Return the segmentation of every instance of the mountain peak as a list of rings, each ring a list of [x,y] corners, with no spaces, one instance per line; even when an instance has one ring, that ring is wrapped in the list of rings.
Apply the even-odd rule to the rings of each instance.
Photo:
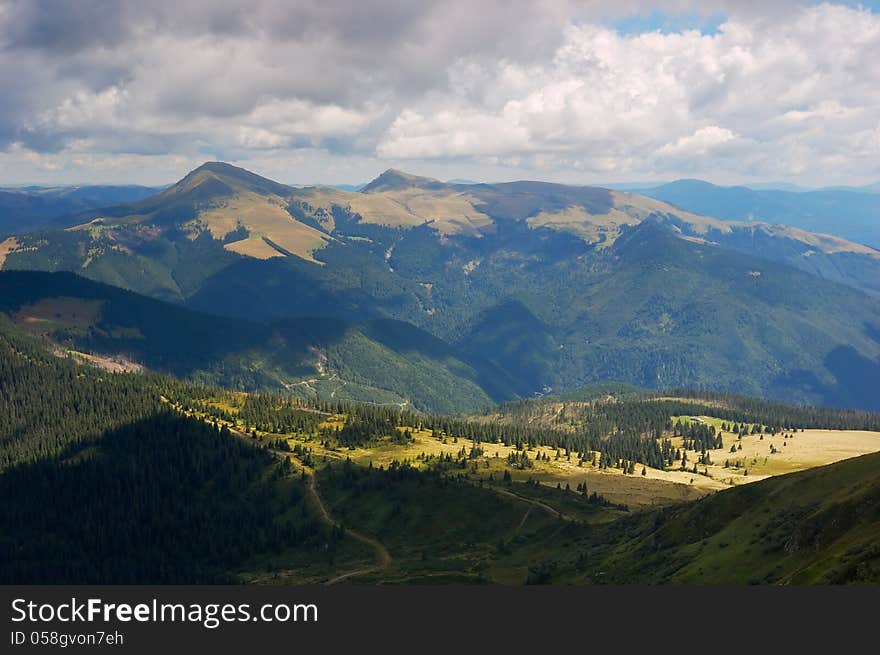
[[[199,195],[232,195],[238,192],[247,191],[263,195],[287,195],[291,189],[287,186],[228,163],[217,161],[210,161],[202,164],[164,192],[167,195],[176,195],[195,192]]]
[[[202,164],[192,171],[190,174],[196,173],[200,171],[208,171],[219,174],[235,175],[242,173],[251,173],[245,169],[235,166],[226,162],[218,161],[207,161]]]
[[[440,189],[445,186],[443,182],[433,178],[413,175],[396,169],[390,168],[385,171],[360,190],[364,193],[400,190],[408,188]]]

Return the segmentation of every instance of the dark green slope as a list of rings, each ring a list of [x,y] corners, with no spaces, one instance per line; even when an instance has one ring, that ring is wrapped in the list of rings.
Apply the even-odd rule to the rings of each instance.
[[[667,226],[645,223],[626,234],[605,254],[591,261],[564,261],[549,266],[499,269],[486,260],[475,273],[485,289],[496,290],[502,300],[473,322],[473,328],[458,343],[519,372],[535,371],[534,387],[549,386],[559,390],[605,380],[618,380],[651,388],[684,387],[735,391],[801,402],[877,408],[880,401],[872,391],[880,382],[879,302],[856,291],[765,260],[677,239]],[[503,285],[521,290],[517,305],[503,291]]]
[[[870,390],[880,374],[880,300],[774,261],[683,240],[668,226],[648,222],[629,231],[610,248],[592,252],[574,238],[547,230],[523,230],[521,222],[500,222],[498,233],[480,240],[442,243],[426,230],[399,234],[369,225],[373,249],[333,243],[319,253],[326,266],[291,259],[266,262],[244,261],[209,278],[189,303],[200,309],[268,319],[280,315],[331,315],[354,321],[382,315],[409,322],[454,344],[473,357],[487,358],[514,378],[519,395],[549,387],[559,391],[610,378],[652,388],[691,387],[734,391],[800,402],[877,408],[880,401]],[[391,272],[382,253],[394,244]],[[481,263],[466,275],[462,267],[474,260]]]
[[[599,329],[594,348],[585,348],[585,370],[591,370],[591,364],[603,370],[591,380],[616,379],[654,387],[677,386],[730,390],[785,399],[877,408],[877,401],[867,390],[880,380],[880,347],[874,331],[880,320],[880,302],[850,289],[809,275],[783,265],[677,239],[662,226],[645,223],[615,245],[614,273],[585,292],[590,306],[587,316]],[[848,358],[859,366],[840,365]]]
[[[777,477],[720,492],[693,503],[639,515],[599,529],[575,546],[576,554],[564,564],[560,559],[559,579],[613,583],[663,583],[668,582],[722,584],[763,583],[829,584],[880,583],[880,454],[872,454],[793,474]]]
[[[190,239],[179,228],[203,207],[240,193],[278,196],[294,192],[289,188],[225,164],[209,162],[154,198],[112,209],[119,226],[29,235],[5,260],[5,268],[78,271],[91,278],[213,314],[261,322],[320,316],[358,323],[382,319],[402,320],[454,346],[453,358],[466,359],[473,372],[465,376],[496,398],[570,389],[609,378],[650,388],[689,387],[735,391],[792,401],[877,408],[880,399],[869,391],[880,379],[880,299],[821,278],[864,282],[865,288],[874,288],[873,259],[854,253],[805,253],[808,242],[760,231],[737,230],[724,248],[682,231],[698,229],[665,212],[624,231],[616,242],[590,245],[572,231],[529,225],[528,218],[577,206],[599,217],[615,206],[615,196],[608,190],[531,182],[455,186],[390,170],[364,189],[368,196],[414,187],[428,193],[465,192],[491,220],[491,226],[469,235],[440,235],[428,223],[401,229],[368,222],[341,203],[307,211],[288,194],[290,218],[330,232],[331,240],[314,254],[316,262],[292,256],[261,260],[238,256],[205,231]],[[400,372],[414,362],[412,350],[401,352],[362,335],[364,339],[343,358],[347,367],[386,356]],[[351,399],[371,400],[351,383],[343,390],[325,387],[326,393],[352,393]],[[395,382],[394,397],[380,394],[373,401],[401,402],[406,392]],[[447,389],[458,374],[445,378],[439,389]],[[376,380],[374,371],[354,379]],[[423,386],[424,393],[436,393],[437,387]],[[797,268],[813,267],[815,276]]]
[[[246,390],[286,388],[293,393],[314,397],[399,403],[409,400],[417,409],[452,412],[476,410],[494,401],[515,396],[512,382],[502,371],[479,359],[466,360],[453,347],[416,328],[393,320],[353,323],[340,320],[307,318],[280,320],[267,324],[204,314],[68,274],[2,270],[0,274],[0,309],[25,329],[50,337],[54,342],[72,350],[115,357],[122,356],[149,369],[189,379]]]
[[[159,395],[183,386],[160,377],[128,374],[111,375],[48,355],[36,341],[16,333],[0,314],[0,533],[0,584],[197,583],[234,582],[239,571],[256,569],[258,557],[297,557],[307,567],[325,562],[339,540],[307,509],[301,482],[275,457],[205,423],[169,412]]]

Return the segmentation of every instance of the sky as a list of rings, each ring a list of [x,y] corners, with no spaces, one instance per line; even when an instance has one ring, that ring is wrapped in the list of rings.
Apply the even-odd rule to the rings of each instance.
[[[0,0],[0,184],[138,183],[152,185],[172,182],[206,160],[226,160],[287,184],[364,183],[389,167],[434,177],[494,181],[536,179],[578,184],[701,178],[720,184],[786,182],[805,186],[858,185],[880,181],[880,2],[669,0],[664,2],[540,0],[446,0],[276,1],[176,0],[126,1]]]

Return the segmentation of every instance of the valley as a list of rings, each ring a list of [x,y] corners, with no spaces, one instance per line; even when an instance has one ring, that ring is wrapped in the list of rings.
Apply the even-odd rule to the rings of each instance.
[[[465,651],[555,652],[621,642],[767,645],[766,633],[786,643],[875,639],[870,587],[880,588],[880,1],[713,2],[401,1],[0,0],[0,586],[12,600],[11,646],[121,645],[135,652],[408,649],[430,646]]]
[[[785,226],[719,220],[633,193],[535,182],[457,185],[389,170],[357,192],[319,187],[294,188],[215,161],[151,196],[82,213],[82,222],[15,234],[0,245],[0,356],[3,411],[0,415],[0,581],[63,582],[355,583],[858,582],[880,579],[872,540],[880,519],[851,508],[873,507],[880,440],[880,306],[874,288],[880,253],[865,245]],[[46,535],[73,550],[64,562],[36,543]],[[791,542],[792,521],[811,530]],[[128,546],[120,551],[106,541],[109,534]],[[11,501],[39,488],[19,506]]]
[[[314,432],[263,432],[239,418],[241,406],[250,402],[246,396],[224,396],[216,403],[209,399],[200,403],[201,411],[187,410],[190,415],[227,425],[235,434],[246,432],[273,445],[274,451],[283,455],[307,452],[309,462],[350,462],[365,468],[405,465],[428,471],[447,461],[459,462],[451,471],[460,478],[480,486],[501,481],[532,483],[577,490],[583,486],[612,502],[633,509],[667,505],[695,499],[732,486],[756,482],[766,478],[824,465],[880,451],[880,430],[803,429],[771,433],[738,434],[720,429],[728,423],[715,417],[669,417],[670,423],[697,423],[718,427],[717,438],[729,444],[718,448],[686,448],[678,427],[663,431],[656,439],[659,444],[665,441],[684,455],[685,467],[678,460],[662,467],[640,465],[630,472],[624,467],[601,467],[601,451],[573,454],[558,446],[535,443],[524,446],[500,435],[496,441],[478,440],[453,432],[449,434],[426,428],[420,420],[383,412],[390,423],[366,443],[345,443],[331,437],[355,419],[344,413],[319,412],[306,408],[297,411],[292,404],[288,411],[316,412]],[[685,399],[666,398],[678,403]],[[750,431],[756,424],[745,424]],[[481,417],[474,417],[476,427]]]
[[[687,212],[653,198],[605,189],[533,182],[460,185],[388,170],[358,192],[319,187],[290,187],[224,163],[208,162],[160,193],[135,202],[108,207],[77,227],[16,235],[3,242],[3,270],[64,271],[203,313],[263,324],[328,318],[372,327],[347,344],[357,351],[378,348],[406,385],[377,383],[375,374],[341,370],[364,358],[350,350],[338,359],[317,348],[337,365],[332,372],[346,384],[298,385],[315,377],[263,363],[239,385],[267,389],[293,384],[315,397],[351,392],[348,398],[439,409],[437,389],[403,391],[411,385],[409,352],[394,349],[415,339],[472,369],[463,394],[454,393],[442,411],[472,411],[480,406],[551,390],[560,392],[611,379],[651,388],[687,387],[726,390],[801,403],[880,408],[870,389],[880,384],[880,306],[875,287],[880,277],[880,250],[841,238],[768,223],[738,223]],[[393,343],[383,343],[384,320],[400,321],[426,334],[404,336],[394,329]],[[203,380],[227,383],[214,373]]]
[[[19,552],[41,532],[73,550],[63,562],[40,549],[0,560],[1,580],[178,581],[269,583],[536,583],[690,579],[746,582],[754,577],[739,570],[739,559],[717,562],[711,552],[692,551],[688,532],[668,544],[687,551],[646,571],[636,555],[652,539],[643,526],[669,519],[671,527],[705,505],[714,522],[714,500],[749,491],[745,514],[781,481],[804,475],[810,484],[827,466],[779,476],[791,468],[813,466],[877,448],[880,416],[862,411],[809,408],[725,395],[652,394],[624,385],[601,385],[564,399],[520,400],[471,417],[426,414],[396,407],[300,399],[281,393],[247,393],[188,383],[152,373],[115,373],[52,353],[41,334],[30,334],[0,316],[0,378],[6,410],[2,417],[0,552]],[[700,445],[719,436],[733,445],[733,427],[712,436],[708,428],[735,421],[743,437],[742,458],[788,432],[791,448],[768,459],[785,465],[743,476],[731,487],[710,464],[682,473],[676,451],[692,462],[715,452]],[[824,543],[810,558],[830,557],[810,574],[843,582],[874,578],[872,555],[859,556],[866,569],[841,569],[838,542]],[[160,516],[186,519],[188,528],[176,528],[189,543],[148,535]],[[865,491],[859,485],[843,488],[824,501],[835,512]],[[96,557],[110,538],[132,545],[108,561]],[[846,532],[846,553],[863,547],[862,532]],[[861,477],[860,457],[832,464]],[[766,570],[766,581],[782,580],[789,569]],[[138,499],[138,512],[127,514],[122,498]],[[803,497],[799,495],[773,501],[776,511]],[[761,424],[766,441],[750,430]],[[170,557],[176,566],[158,569]],[[107,484],[120,491],[108,497]]]
[[[701,466],[698,473],[642,466],[643,472],[596,466],[590,452],[569,459],[561,449],[543,444],[505,444],[505,436],[495,441],[476,440],[438,430],[439,416],[413,420],[416,416],[366,408],[311,407],[283,402],[277,397],[268,404],[241,394],[222,393],[188,401],[177,408],[199,419],[229,426],[233,434],[257,447],[264,443],[277,457],[295,462],[326,521],[331,521],[325,505],[375,538],[354,530],[350,536],[377,551],[375,562],[328,580],[328,584],[351,578],[400,582],[469,580],[473,564],[493,582],[515,582],[518,575],[536,581],[548,573],[540,567],[523,567],[521,557],[534,553],[529,546],[515,556],[513,546],[500,547],[495,553],[473,554],[464,559],[456,550],[413,561],[412,545],[387,528],[381,518],[389,492],[396,498],[401,491],[385,489],[380,496],[360,496],[370,486],[359,481],[356,492],[339,495],[338,478],[357,480],[394,472],[396,476],[422,476],[487,492],[520,507],[521,517],[505,528],[495,528],[500,539],[518,543],[531,526],[539,526],[542,537],[548,535],[549,525],[557,524],[552,541],[542,545],[542,557],[569,558],[559,547],[562,534],[574,535],[573,540],[599,549],[607,529],[646,521],[655,511],[682,511],[699,498],[730,493],[733,486],[761,486],[776,476],[807,469],[880,451],[880,431],[804,429],[778,432],[767,425],[764,436],[759,423],[737,423],[735,432],[718,431],[729,438],[742,459],[763,456],[759,444],[777,441],[793,447],[752,465],[755,472],[733,478],[728,467]],[[735,429],[724,420],[707,415],[689,418],[669,416],[670,429],[657,438],[679,446],[683,438],[674,435],[690,423]],[[714,451],[690,447],[682,449],[685,458],[712,457]],[[370,416],[374,427],[358,437],[350,430]],[[322,500],[315,479],[325,480],[328,500]],[[666,398],[657,402],[700,403],[692,398]],[[625,404],[633,401],[606,397],[600,402]],[[256,425],[266,428],[274,422],[275,431],[256,430]],[[694,566],[674,575],[693,575]],[[423,522],[425,508],[415,509]],[[282,429],[282,425],[299,425],[299,429]],[[706,566],[720,567],[708,557]],[[296,580],[289,571],[284,581]]]

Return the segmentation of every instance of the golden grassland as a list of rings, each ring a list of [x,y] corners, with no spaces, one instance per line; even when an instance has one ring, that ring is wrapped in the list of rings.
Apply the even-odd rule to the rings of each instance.
[[[622,226],[629,226],[637,224],[640,219],[615,208],[604,214],[590,214],[581,206],[571,206],[557,212],[542,212],[526,219],[527,224],[533,228],[545,227],[575,234],[589,244],[597,244],[601,247],[606,247],[612,244],[619,235]]]
[[[313,253],[327,244],[332,238],[319,230],[294,219],[286,210],[282,199],[249,192],[240,194],[225,201],[220,205],[201,211],[198,215],[198,221],[216,239],[221,240],[242,226],[251,234],[250,238],[224,245],[227,250],[262,259],[283,255],[264,241],[265,236],[284,250],[309,261],[315,262]]]
[[[635,474],[624,475],[618,468],[600,469],[587,463],[581,466],[574,455],[570,460],[562,453],[558,460],[556,448],[540,446],[526,451],[534,467],[520,470],[507,466],[507,456],[516,451],[516,447],[495,443],[480,443],[485,455],[477,461],[471,477],[500,479],[506,468],[514,480],[533,479],[550,486],[575,487],[585,481],[590,492],[594,491],[614,502],[625,504],[633,508],[660,505],[694,499],[736,484],[745,484],[772,476],[822,465],[880,450],[880,433],[864,431],[806,430],[787,440],[778,435],[774,437],[747,436],[742,439],[743,449],[736,455],[727,452],[735,439],[732,433],[725,433],[725,449],[708,451],[714,465],[698,466],[699,473],[677,469],[663,470],[637,465]],[[470,440],[451,437],[436,439],[428,431],[412,429],[413,443],[396,445],[390,438],[379,444],[353,449],[326,449],[317,440],[309,437],[291,437],[291,443],[309,446],[316,455],[339,459],[350,458],[359,465],[387,466],[393,461],[407,461],[417,466],[427,457],[446,455],[456,456],[462,449],[469,450],[473,444]],[[724,459],[742,459],[748,465],[749,475],[743,476],[744,467],[739,470],[724,468]],[[337,416],[324,422],[327,427],[342,426],[345,417]],[[781,453],[771,455],[769,448],[772,441]],[[696,461],[697,456],[692,450],[689,454],[689,465]],[[551,461],[536,461],[539,454],[548,456]]]
[[[518,452],[515,447],[497,443],[480,443],[484,456],[477,461],[472,477],[500,480],[506,468],[514,480],[533,479],[548,485],[575,488],[585,481],[590,492],[594,491],[614,502],[634,507],[641,507],[694,499],[726,485],[702,476],[676,471],[663,471],[647,468],[645,477],[638,468],[635,475],[625,475],[616,469],[600,469],[587,463],[580,467],[575,454],[569,460],[562,450],[557,460],[557,448],[539,446],[526,451],[533,464],[531,468],[520,470],[507,465],[507,455]],[[470,440],[448,437],[442,440],[432,437],[430,431],[412,431],[413,443],[400,445],[389,442],[376,446],[356,449],[345,453],[355,462],[362,465],[386,466],[394,460],[407,460],[416,465],[423,456],[457,455],[463,447],[468,451],[473,444]],[[536,461],[539,455],[550,457],[550,461]]]
[[[840,460],[880,451],[880,432],[848,430],[806,430],[790,436],[748,435],[739,440],[732,432],[723,432],[724,448],[708,451],[712,465],[698,465],[698,473],[693,473],[692,467],[700,453],[688,451],[687,471],[676,467],[663,470],[637,464],[634,474],[625,474],[617,468],[600,469],[587,461],[580,463],[574,453],[569,459],[562,450],[546,446],[539,446],[525,450],[532,465],[522,469],[509,465],[507,458],[512,453],[519,453],[515,447],[497,443],[479,443],[483,455],[468,461],[466,468],[455,470],[474,482],[500,481],[506,471],[514,481],[532,480],[551,487],[575,488],[585,482],[590,493],[595,492],[612,502],[636,509],[693,500],[734,485],[751,483],[768,477],[832,463]],[[434,437],[430,431],[414,427],[397,429],[411,433],[411,443],[400,443],[389,435],[368,446],[349,448],[316,435],[259,433],[259,437],[286,440],[292,449],[298,445],[307,448],[317,461],[343,461],[348,459],[361,466],[386,467],[396,461],[423,468],[430,466],[442,455],[458,459],[463,452],[467,455],[475,444],[469,439],[452,436]],[[234,415],[238,404],[246,394],[234,394],[210,404]],[[341,428],[347,419],[343,414],[326,415],[321,424],[322,428]],[[713,417],[698,417],[719,429],[723,421]],[[724,467],[725,460],[742,462],[740,468]],[[743,446],[735,453],[729,453],[730,445]],[[672,438],[673,445],[680,448],[682,439]],[[673,417],[673,421],[688,421],[690,417]],[[771,455],[771,444],[779,451]]]
[[[8,255],[17,250],[19,243],[14,237],[10,237],[0,242],[0,267],[2,267]]]
[[[480,443],[484,455],[473,462],[476,466],[467,470],[468,477],[475,481],[492,479],[500,481],[506,469],[515,481],[535,480],[545,485],[575,488],[585,481],[590,492],[595,492],[615,503],[621,503],[634,508],[668,504],[698,498],[727,485],[707,477],[679,471],[663,471],[646,467],[646,474],[625,475],[616,469],[600,469],[587,463],[580,467],[574,455],[570,461],[563,452],[557,460],[555,448],[540,446],[526,451],[533,464],[531,468],[519,469],[507,465],[507,455],[517,452],[515,447],[497,443]],[[310,435],[274,435],[261,433],[260,436],[272,438],[285,437],[292,448],[299,445],[309,448],[315,458],[341,461],[349,459],[361,466],[387,466],[394,462],[407,462],[416,467],[428,467],[431,458],[448,455],[455,457],[464,449],[468,452],[473,445],[470,440],[456,437],[434,438],[430,432],[413,427],[410,431],[413,441],[408,444],[394,443],[390,437],[367,447],[353,448],[324,446],[320,438]],[[346,419],[341,415],[333,415],[324,420],[322,427],[341,427]],[[216,406],[226,411],[236,411],[228,404]],[[539,454],[548,456],[551,461],[537,461]]]
[[[756,481],[768,477],[833,463],[845,459],[880,451],[880,432],[848,430],[806,429],[802,431],[778,433],[774,437],[767,433],[749,434],[741,437],[731,432],[722,432],[724,447],[707,451],[713,465],[708,466],[698,465],[698,470],[707,472],[709,477],[725,484],[739,484]],[[724,421],[713,417],[702,416],[698,418],[719,430]],[[680,446],[681,438],[672,440],[674,445]],[[673,417],[673,423],[680,418],[686,422],[687,417]],[[697,458],[688,456],[691,464]],[[753,426],[746,423],[749,433]],[[731,446],[736,446],[736,452],[731,452]],[[726,461],[730,463],[730,467],[723,466]]]
[[[393,191],[369,193],[358,193],[320,187],[305,189],[297,192],[296,197],[308,204],[313,212],[319,212],[325,217],[334,204],[360,216],[362,222],[392,227],[416,227],[428,223],[443,236],[456,235],[481,236],[484,230],[492,226],[494,221],[490,217],[476,208],[477,200],[465,193],[452,191],[432,191],[415,188]]]
[[[262,260],[285,256],[282,252],[268,244],[262,236],[251,234],[248,238],[224,245],[224,249],[245,256]]]

